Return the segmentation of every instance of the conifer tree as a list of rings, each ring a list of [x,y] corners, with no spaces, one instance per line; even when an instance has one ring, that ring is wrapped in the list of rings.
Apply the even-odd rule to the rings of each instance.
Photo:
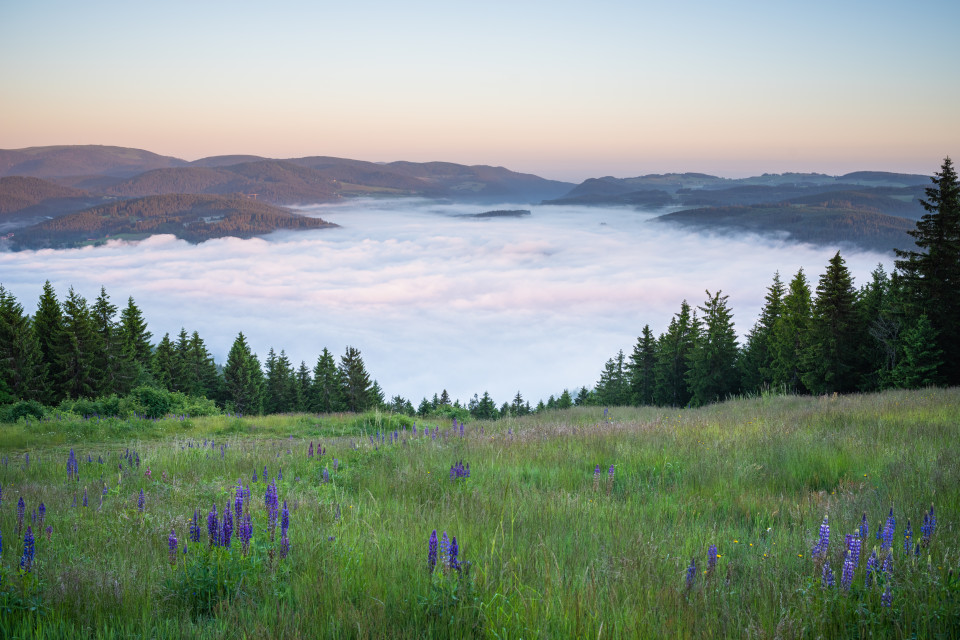
[[[266,386],[264,404],[264,412],[268,414],[286,413],[294,410],[296,406],[296,381],[292,366],[284,351],[277,356],[271,347],[265,362],[266,374]]]
[[[628,365],[631,401],[635,406],[652,405],[655,385],[656,345],[656,340],[649,326],[645,324],[631,355]]]
[[[39,344],[29,318],[13,295],[0,284],[0,387],[4,387],[11,400],[18,399],[42,401],[44,394],[44,375]]]
[[[262,414],[264,380],[259,361],[256,356],[250,349],[241,331],[235,340],[228,355],[227,363],[224,368],[224,379],[225,393],[227,400],[232,406],[234,411],[244,414]]]
[[[661,335],[656,346],[657,358],[655,372],[656,386],[654,392],[655,403],[662,406],[685,406],[689,403],[691,396],[686,377],[689,366],[689,354],[693,349],[699,336],[700,324],[695,313],[685,299],[681,305],[681,310],[671,320],[667,332]]]
[[[57,371],[59,375],[59,386],[64,396],[71,398],[95,397],[98,393],[98,372],[96,368],[96,358],[102,347],[99,337],[94,328],[87,301],[71,287],[63,303],[63,328],[57,350]]]
[[[497,406],[488,392],[484,391],[483,395],[478,400],[474,408],[471,409],[471,414],[474,418],[484,420],[495,420],[498,416]]]
[[[844,393],[856,390],[859,383],[858,358],[860,346],[863,336],[855,304],[857,296],[852,277],[838,251],[829,262],[826,272],[821,276],[817,288],[817,295],[813,308],[808,341],[801,356],[803,371],[801,375],[804,384],[811,392],[820,394],[833,392]]]
[[[509,410],[511,415],[516,416],[522,416],[528,414],[527,408],[528,406],[525,402],[519,390],[518,391],[511,404]]]
[[[180,377],[179,370],[179,364],[175,345],[167,332],[160,341],[153,356],[152,369],[153,379],[164,389],[171,391],[178,391],[177,384]]]
[[[174,345],[174,355],[173,390],[188,394],[192,394],[197,387],[198,383],[195,377],[195,371],[190,365],[190,337],[185,328],[182,327],[178,335],[176,343]]]
[[[760,316],[754,326],[748,333],[738,362],[741,378],[741,385],[745,391],[755,392],[771,388],[774,379],[773,364],[774,359],[773,346],[773,329],[782,312],[785,287],[777,271],[765,297],[765,303]]]
[[[701,319],[702,330],[688,357],[689,368],[687,374],[687,381],[691,394],[691,403],[697,406],[721,400],[739,390],[739,376],[737,368],[738,345],[731,312],[727,304],[728,296],[722,296],[720,291],[713,295],[707,290],[707,299],[704,306],[698,308],[702,313]]]
[[[926,200],[920,201],[927,213],[917,222],[916,229],[907,232],[915,238],[916,250],[897,250],[896,268],[903,274],[912,316],[926,315],[933,331],[938,337],[937,347],[943,354],[943,379],[949,385],[960,385],[960,297],[957,293],[960,289],[960,183],[951,159],[946,157],[939,172],[931,178],[933,185],[925,190]]]
[[[384,393],[377,380],[373,380],[370,391],[371,399],[371,406],[375,408],[383,407],[385,403],[385,398]]]
[[[330,413],[342,411],[341,388],[340,375],[332,354],[328,349],[324,348],[313,370],[313,380],[309,410],[318,413]]]
[[[133,297],[129,297],[127,305],[121,313],[119,331],[122,349],[127,358],[135,364],[137,371],[133,385],[137,386],[149,379],[153,364],[153,356],[151,342],[152,334],[147,329],[147,324],[143,317],[142,312],[135,303]]]
[[[805,392],[801,378],[802,370],[801,357],[807,347],[812,304],[810,288],[802,267],[791,281],[787,293],[784,298],[780,317],[774,322],[771,341],[772,361],[771,365],[773,384],[789,392]]]
[[[557,400],[557,408],[562,410],[567,409],[573,406],[573,401],[570,392],[565,388]]]
[[[296,400],[295,411],[302,413],[310,411],[309,405],[312,385],[312,380],[310,370],[303,359],[296,373]]]
[[[33,321],[34,332],[40,349],[42,382],[43,386],[43,400],[45,404],[55,404],[65,397],[59,382],[60,377],[58,355],[58,350],[63,330],[63,312],[49,279],[44,285]]]
[[[621,349],[616,356],[608,360],[595,387],[594,392],[600,404],[612,406],[625,406],[630,404],[631,388],[624,354]]]
[[[874,329],[883,324],[890,313],[890,279],[881,263],[871,273],[871,281],[860,288],[857,298],[857,321],[863,336],[858,345],[858,360],[860,367],[860,389],[864,391],[875,391],[881,387],[880,379],[886,358],[886,351],[883,343],[876,337],[883,334]]]
[[[341,384],[341,396],[345,409],[352,412],[361,412],[372,406],[373,402],[371,381],[366,369],[359,350],[349,345],[341,359],[339,370],[339,376]]]
[[[939,384],[943,381],[938,371],[943,363],[943,354],[937,345],[936,334],[931,324],[925,315],[921,314],[914,325],[904,332],[902,345],[903,354],[892,374],[895,385],[902,388],[920,388]]]
[[[95,367],[98,373],[99,383],[98,396],[114,393],[125,396],[131,389],[135,373],[133,362],[123,350],[118,324],[115,318],[118,308],[111,303],[105,288],[101,287],[100,293],[91,308],[91,315],[95,331],[98,335],[102,347],[95,357]]]
[[[195,330],[191,335],[184,359],[184,367],[190,371],[187,377],[193,386],[187,391],[190,395],[210,398],[219,401],[221,400],[221,382],[216,365],[204,342]]]

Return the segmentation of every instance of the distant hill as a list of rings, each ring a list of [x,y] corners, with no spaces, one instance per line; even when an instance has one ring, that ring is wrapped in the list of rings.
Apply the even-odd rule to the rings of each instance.
[[[21,211],[53,199],[57,201],[89,198],[90,194],[82,190],[65,187],[37,178],[20,176],[0,177],[0,214],[7,214]]]
[[[895,248],[905,248],[913,245],[913,240],[906,232],[915,227],[915,223],[908,219],[860,209],[802,204],[714,207],[680,211],[656,217],[650,222],[675,224],[700,230],[730,233],[752,232],[761,234],[786,235],[793,241],[822,245],[840,243],[880,252],[890,252]]]
[[[86,176],[105,175],[121,177],[129,177],[153,169],[187,165],[185,161],[176,158],[161,156],[145,150],[97,145],[59,146],[35,147],[12,150],[0,150],[0,176],[12,176],[16,175],[45,178],[72,176]]]
[[[316,218],[310,218],[264,203],[245,198],[188,194],[173,194],[118,201],[40,223],[16,232],[10,241],[14,249],[65,248],[100,242],[110,238],[141,239],[151,235],[168,233],[190,242],[200,242],[213,238],[228,236],[247,238],[283,229],[296,230],[326,228],[338,226]]]

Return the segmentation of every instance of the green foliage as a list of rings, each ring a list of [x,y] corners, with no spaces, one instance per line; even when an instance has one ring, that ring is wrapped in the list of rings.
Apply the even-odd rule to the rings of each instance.
[[[251,352],[242,331],[235,340],[229,353],[227,362],[224,368],[224,385],[227,401],[234,411],[244,414],[258,414],[262,412],[264,396],[264,384],[263,373],[256,355]]]
[[[143,386],[133,390],[131,395],[143,415],[150,418],[159,418],[167,414],[171,410],[170,393],[164,390],[153,387]]]
[[[687,382],[691,392],[691,404],[697,406],[723,399],[739,391],[739,373],[736,366],[738,354],[737,340],[731,313],[727,305],[728,296],[721,296],[719,291],[712,297],[708,290],[705,306],[697,308],[702,312],[702,330],[693,348],[688,355],[689,368],[687,374]]]
[[[340,393],[343,402],[343,406],[347,411],[360,412],[372,407],[375,401],[371,380],[367,372],[359,350],[349,345],[341,359],[339,367]]]
[[[654,399],[657,404],[663,406],[686,406],[690,400],[691,394],[687,382],[687,375],[689,367],[689,357],[694,348],[700,332],[700,323],[695,312],[691,311],[690,306],[685,299],[681,304],[681,310],[671,320],[667,332],[661,335],[657,342],[656,349],[656,358]]]
[[[38,420],[43,418],[45,414],[43,405],[34,400],[21,400],[5,407],[0,407],[0,422],[16,422],[22,418],[33,418]]]
[[[227,548],[188,543],[188,554],[180,554],[175,574],[167,579],[165,585],[178,605],[184,607],[195,617],[213,614],[222,604],[238,598],[252,595],[248,590],[262,568],[259,545],[252,545],[248,555],[242,555],[237,545]]]

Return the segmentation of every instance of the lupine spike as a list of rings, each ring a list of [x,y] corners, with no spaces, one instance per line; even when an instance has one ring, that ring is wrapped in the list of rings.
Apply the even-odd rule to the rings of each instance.
[[[24,548],[20,563],[20,568],[27,572],[30,572],[32,567],[35,551],[35,546],[34,537],[32,533],[32,528],[28,526],[24,538]]]
[[[717,547],[713,544],[711,544],[708,550],[708,574],[712,575],[716,570],[718,556],[718,552]]]
[[[428,567],[430,572],[433,572],[437,564],[438,546],[437,531],[434,529],[430,537],[428,547]]]
[[[691,558],[691,562],[686,571],[686,588],[688,591],[692,589],[694,585],[697,572],[695,558]]]
[[[145,498],[142,488],[139,494],[137,506],[139,512],[143,512],[145,505]]]
[[[823,564],[822,581],[822,588],[829,588],[835,586],[835,581],[833,573],[828,562]]]
[[[172,527],[168,541],[168,547],[171,565],[175,565],[177,557],[178,541],[174,530]]]

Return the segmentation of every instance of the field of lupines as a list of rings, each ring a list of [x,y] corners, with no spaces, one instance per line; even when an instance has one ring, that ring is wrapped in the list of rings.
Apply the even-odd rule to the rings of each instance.
[[[960,388],[831,398],[769,397],[739,400],[695,410],[581,408],[492,423],[452,424],[382,415],[171,418],[155,421],[71,417],[0,426],[0,636],[7,638],[118,637],[363,637],[610,638],[633,637],[927,638],[960,636]]]

